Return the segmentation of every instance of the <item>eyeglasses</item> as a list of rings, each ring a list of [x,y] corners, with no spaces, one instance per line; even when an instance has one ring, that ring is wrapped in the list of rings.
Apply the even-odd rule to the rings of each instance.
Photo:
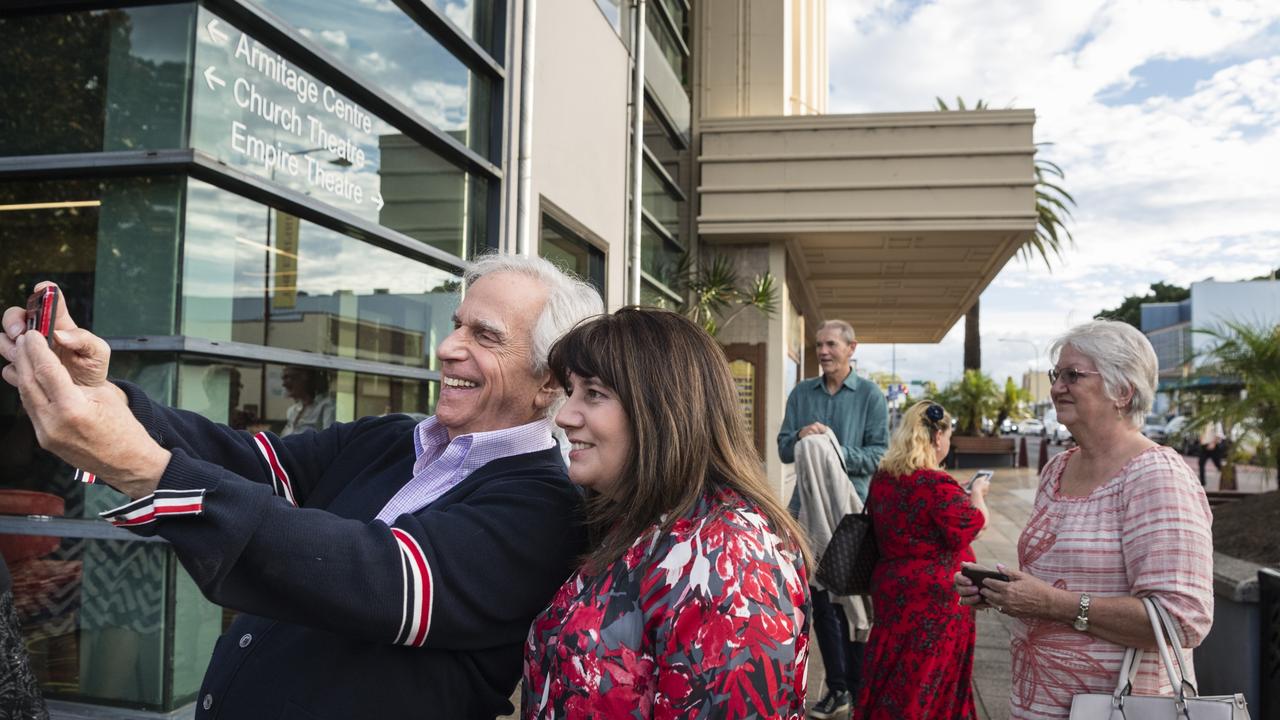
[[[1083,377],[1089,375],[1100,375],[1101,373],[1097,371],[1083,371],[1072,368],[1059,369],[1055,368],[1049,370],[1047,374],[1052,384],[1056,384],[1059,378],[1064,379],[1067,385],[1074,385]]]

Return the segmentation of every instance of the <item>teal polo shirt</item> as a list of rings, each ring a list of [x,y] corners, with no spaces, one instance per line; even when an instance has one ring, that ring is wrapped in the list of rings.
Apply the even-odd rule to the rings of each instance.
[[[793,463],[798,430],[814,422],[819,422],[831,429],[839,442],[846,470],[860,498],[865,501],[871,476],[876,470],[888,446],[888,415],[885,397],[879,386],[851,371],[835,394],[827,393],[822,376],[799,382],[788,396],[784,420],[777,437],[779,456],[783,462]]]

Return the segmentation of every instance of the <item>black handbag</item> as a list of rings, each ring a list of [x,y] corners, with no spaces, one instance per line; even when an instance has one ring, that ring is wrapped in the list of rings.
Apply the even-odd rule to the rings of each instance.
[[[865,504],[861,513],[849,513],[840,521],[819,561],[816,578],[827,590],[836,595],[869,595],[872,574],[879,560],[879,553],[873,529],[872,518],[867,512]]]

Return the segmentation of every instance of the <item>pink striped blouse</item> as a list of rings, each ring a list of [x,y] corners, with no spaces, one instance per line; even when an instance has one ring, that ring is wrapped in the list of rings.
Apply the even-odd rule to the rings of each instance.
[[[1056,456],[1044,469],[1031,517],[1017,545],[1021,570],[1060,588],[1097,597],[1133,596],[1158,598],[1180,627],[1183,647],[1196,647],[1211,628],[1213,613],[1211,514],[1203,488],[1179,454],[1166,447],[1153,447],[1133,457],[1118,475],[1085,497],[1060,496],[1060,479],[1076,448]],[[1072,695],[1083,692],[1111,692],[1115,687],[1125,648],[1059,622],[1014,619],[1011,629],[1012,680],[1011,718],[1068,718]],[[1133,692],[1151,694],[1168,690],[1168,681],[1156,653],[1145,654]]]

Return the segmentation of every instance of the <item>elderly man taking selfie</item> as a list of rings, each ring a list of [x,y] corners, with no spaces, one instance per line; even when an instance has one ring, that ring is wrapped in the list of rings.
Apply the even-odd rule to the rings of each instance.
[[[569,574],[585,542],[578,523],[580,498],[570,483],[546,413],[562,392],[546,369],[546,354],[556,338],[582,318],[603,312],[599,294],[540,259],[490,255],[479,260],[466,276],[466,293],[454,316],[454,331],[439,344],[441,391],[435,415],[419,423],[402,414],[367,418],[289,437],[242,432],[150,401],[135,385],[107,382],[108,346],[60,312],[51,343],[25,326],[25,309],[11,308],[4,313],[0,352],[8,362],[2,377],[18,388],[42,446],[133,499],[103,517],[138,534],[163,536],[209,599],[242,613],[217,645],[197,701],[196,718],[488,718],[511,712],[510,698],[521,672],[521,649],[530,621]]]

